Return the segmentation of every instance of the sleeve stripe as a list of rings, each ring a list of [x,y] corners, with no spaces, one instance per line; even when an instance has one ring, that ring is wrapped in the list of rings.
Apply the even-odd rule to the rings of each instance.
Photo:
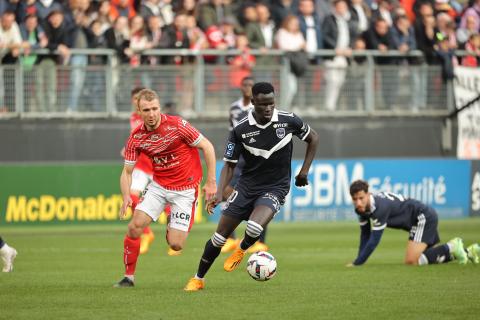
[[[234,160],[225,158],[223,158],[223,161],[228,162],[234,163],[238,163],[238,160]]]
[[[304,141],[309,134],[311,130],[309,125],[308,128],[308,129],[305,135],[303,136],[301,140]]]
[[[380,226],[376,226],[372,227],[372,230],[382,230],[386,228],[387,224],[386,223]]]
[[[196,146],[204,137],[201,133],[196,140],[191,144],[189,145],[192,146]]]
[[[131,161],[125,160],[124,163],[125,165],[134,166],[136,163],[136,161]]]
[[[362,226],[366,225],[367,223],[368,225],[368,221],[359,221],[359,224]]]

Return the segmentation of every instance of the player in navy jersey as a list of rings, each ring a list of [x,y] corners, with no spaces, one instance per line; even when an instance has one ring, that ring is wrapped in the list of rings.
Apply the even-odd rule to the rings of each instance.
[[[306,152],[302,167],[295,179],[295,186],[302,187],[308,184],[307,174],[314,158],[318,142],[318,135],[313,129],[295,114],[276,110],[274,99],[274,87],[269,83],[261,82],[255,84],[252,89],[254,109],[234,127],[229,136],[224,155],[225,164],[221,172],[219,186],[216,197],[207,204],[207,209],[210,213],[222,198],[222,192],[231,179],[236,165],[240,156],[244,156],[245,164],[240,177],[222,212],[216,231],[206,244],[195,276],[189,280],[184,290],[189,291],[197,291],[204,288],[204,277],[219,254],[228,236],[244,220],[248,221],[244,237],[239,246],[225,261],[224,268],[227,272],[233,271],[241,262],[247,249],[253,245],[259,238],[262,231],[280,209],[290,188],[292,148],[293,148],[292,137],[296,136],[307,143]]]
[[[455,260],[460,264],[466,264],[469,259],[478,264],[478,244],[473,245],[464,250],[462,238],[455,238],[442,245],[437,245],[440,241],[438,230],[438,217],[436,212],[432,207],[428,206],[417,200],[405,198],[401,195],[388,192],[382,192],[375,194],[370,194],[368,182],[361,180],[357,180],[350,185],[350,193],[361,228],[360,244],[357,258],[348,266],[358,266],[364,264],[377,246],[386,227],[405,230],[409,232],[409,237],[404,264],[413,265],[422,265],[444,263]]]
[[[254,84],[254,79],[249,76],[242,79],[240,89],[243,97],[231,104],[229,111],[229,131],[232,131],[235,126],[244,118],[248,115],[248,112],[254,107],[251,101],[252,95],[252,88]],[[241,174],[241,172],[245,163],[241,156],[235,168],[233,176],[230,182],[223,191],[222,201],[226,201],[232,193],[237,182]],[[251,253],[262,251],[267,251],[268,247],[265,242],[267,229],[265,227],[258,241],[247,250]],[[240,243],[241,239],[237,239],[235,231],[227,238],[227,240],[221,251],[223,253],[233,251]]]

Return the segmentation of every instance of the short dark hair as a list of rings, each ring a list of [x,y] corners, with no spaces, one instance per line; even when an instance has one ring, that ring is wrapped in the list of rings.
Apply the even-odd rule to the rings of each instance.
[[[368,192],[369,188],[369,187],[368,183],[364,180],[357,180],[350,184],[350,195],[353,196],[357,193],[361,191],[363,191],[366,193]]]
[[[131,91],[131,97],[135,96],[137,94],[141,91],[147,88],[143,87],[134,87]]]
[[[256,82],[252,88],[252,92],[253,96],[255,96],[259,94],[267,94],[274,93],[274,88],[271,83],[265,82]]]
[[[245,81],[249,80],[254,81],[253,77],[251,76],[246,76],[242,78],[241,83],[243,83]]]

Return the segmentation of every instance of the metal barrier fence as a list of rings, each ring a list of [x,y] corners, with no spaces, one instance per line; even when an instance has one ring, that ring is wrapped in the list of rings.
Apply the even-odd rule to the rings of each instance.
[[[352,115],[420,115],[443,115],[453,108],[453,97],[451,87],[442,80],[441,66],[433,66],[420,62],[421,52],[415,51],[406,54],[395,51],[384,53],[373,51],[354,52],[347,65],[339,66],[331,61],[335,51],[323,50],[315,53],[318,63],[308,65],[305,75],[296,78],[291,72],[289,60],[283,51],[273,50],[266,53],[254,50],[250,52],[257,57],[257,65],[251,70],[236,69],[227,63],[228,58],[242,53],[238,51],[147,50],[141,55],[159,58],[163,56],[181,56],[190,62],[181,65],[169,64],[132,66],[118,63],[112,49],[73,49],[69,65],[55,65],[53,61],[46,59],[34,66],[25,66],[21,64],[0,65],[0,117],[84,117],[125,116],[130,113],[130,90],[136,86],[145,86],[157,90],[163,102],[176,102],[178,112],[188,118],[197,117],[226,117],[229,105],[241,96],[237,85],[243,76],[251,73],[255,79],[272,82],[276,89],[277,107],[313,117]],[[88,65],[86,56],[93,55],[106,57],[106,65]],[[384,58],[395,59],[395,64],[377,64],[375,60]],[[48,54],[45,50],[38,50],[37,55]],[[416,59],[416,63],[407,63]]]

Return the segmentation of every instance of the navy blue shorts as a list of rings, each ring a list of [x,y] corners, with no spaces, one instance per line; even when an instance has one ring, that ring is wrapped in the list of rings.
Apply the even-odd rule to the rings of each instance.
[[[265,192],[253,194],[240,190],[235,190],[227,200],[223,208],[222,214],[230,216],[240,220],[248,220],[255,207],[262,205],[271,208],[274,214],[278,213],[281,207],[285,203],[285,198],[273,192]]]
[[[440,242],[440,238],[438,232],[438,218],[437,214],[433,208],[428,207],[424,212],[419,212],[416,223],[412,227],[409,234],[409,240],[420,243],[426,243],[430,247]]]

